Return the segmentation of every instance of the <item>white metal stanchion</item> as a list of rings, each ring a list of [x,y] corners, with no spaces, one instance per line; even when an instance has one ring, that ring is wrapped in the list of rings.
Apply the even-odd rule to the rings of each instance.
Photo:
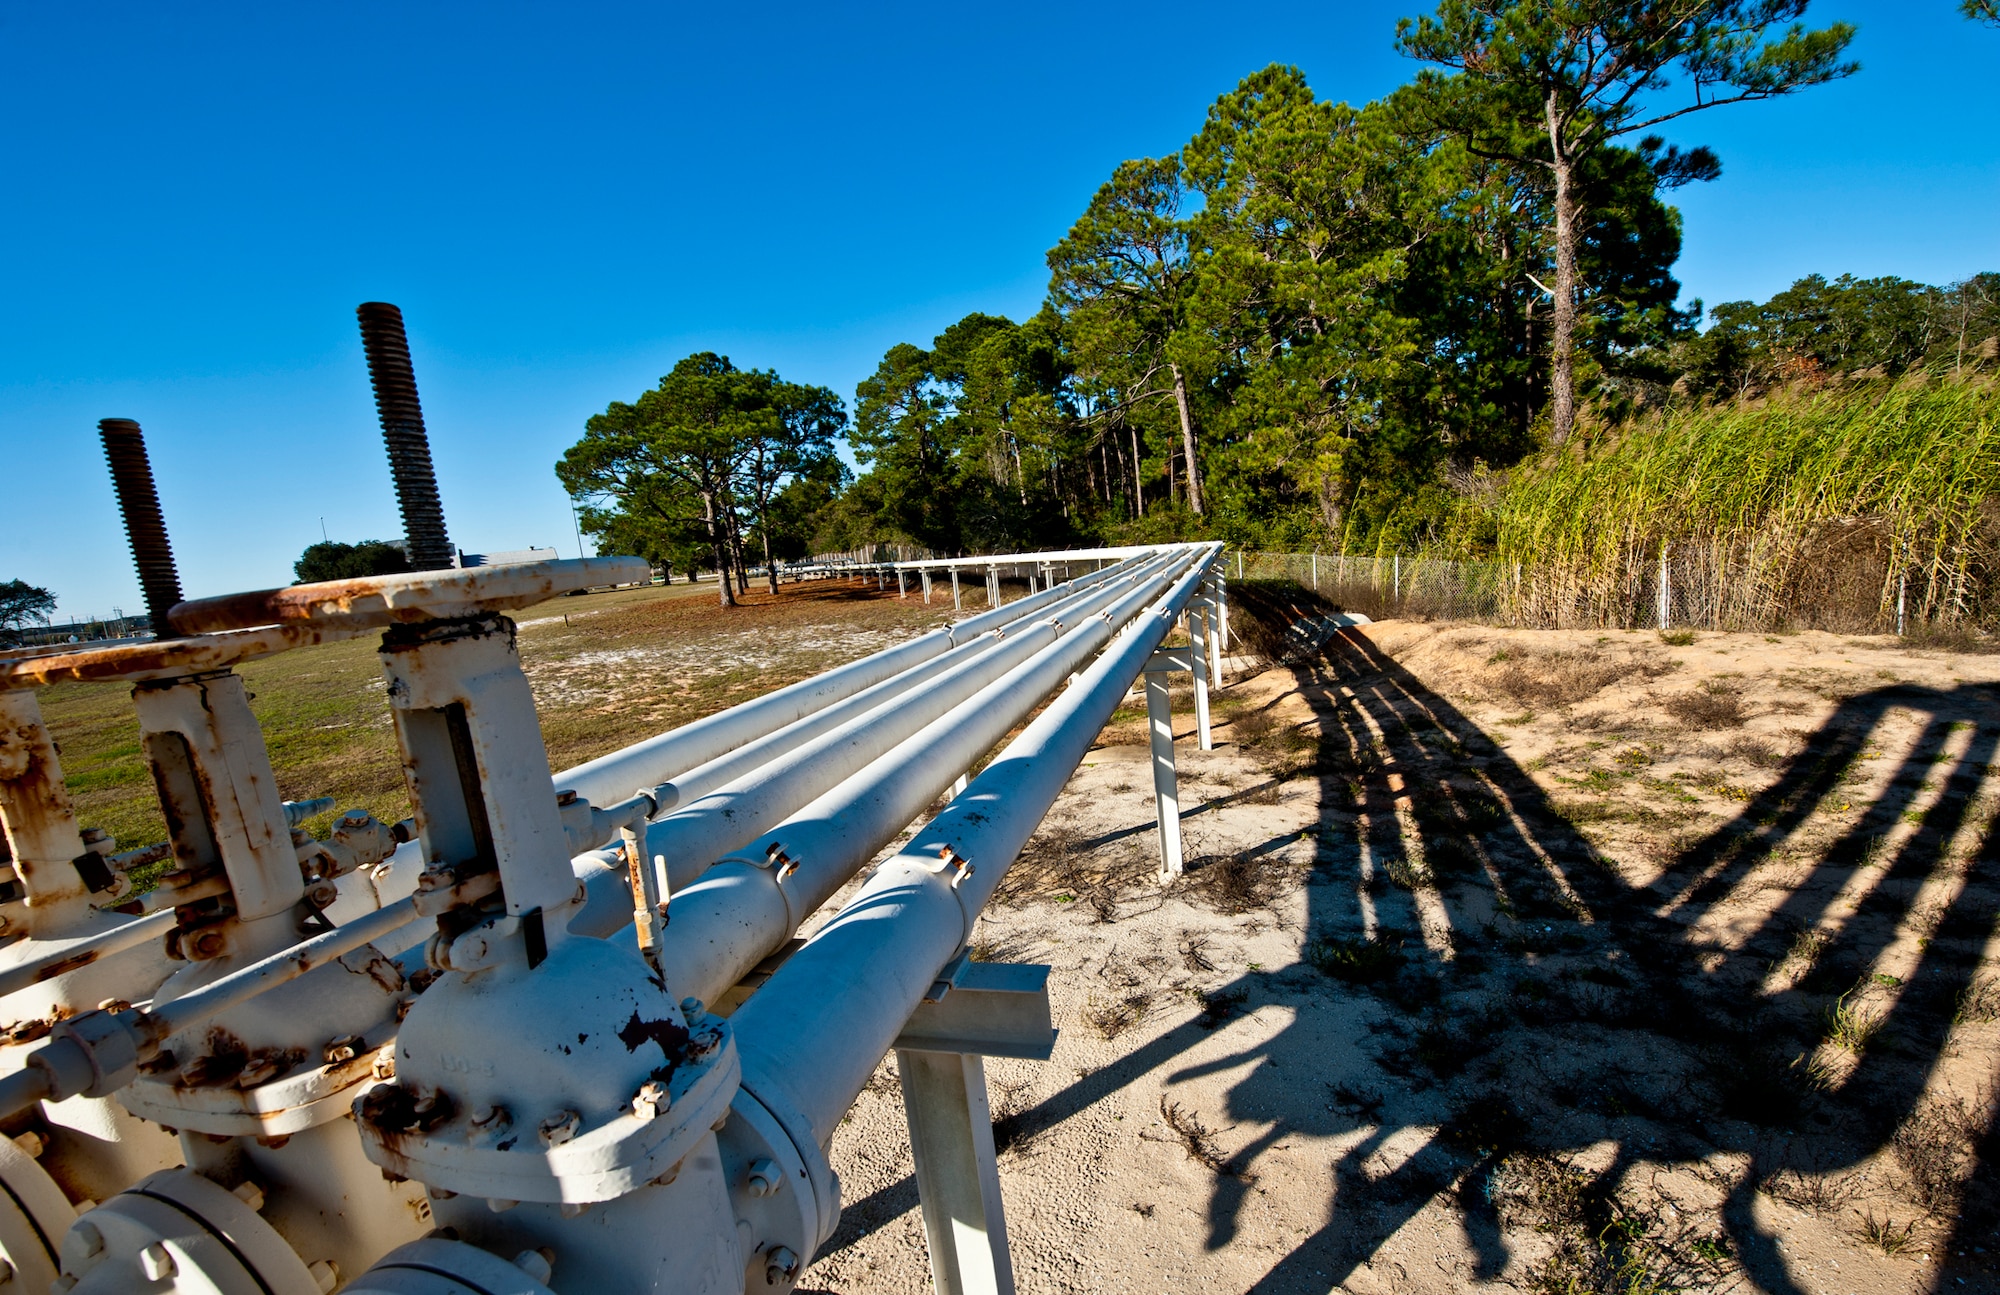
[[[935,1295],[1010,1295],[1015,1290],[984,1069],[987,1054],[1045,1061],[1052,1055],[1054,1038],[1046,987],[1049,967],[1041,965],[973,962],[963,953],[946,968],[895,1043]]]
[[[1171,653],[1156,653],[1144,676],[1161,860],[1160,872],[1163,879],[1179,876],[1184,868],[1175,761],[1167,672],[1175,668],[1185,668],[1185,661],[1173,662]]]
[[[911,1142],[935,1295],[1011,1295],[1015,1288],[1000,1189],[983,1060],[979,1055],[899,1049],[896,1055]]]
[[[1186,621],[1190,641],[1188,650],[1195,701],[1199,748],[1204,751],[1213,750],[1210,716],[1209,679],[1210,675],[1209,642],[1214,634],[1210,627],[1211,605],[1198,599],[1189,603]]]
[[[954,610],[960,610],[962,606],[959,572],[954,566],[950,571],[953,603]]]

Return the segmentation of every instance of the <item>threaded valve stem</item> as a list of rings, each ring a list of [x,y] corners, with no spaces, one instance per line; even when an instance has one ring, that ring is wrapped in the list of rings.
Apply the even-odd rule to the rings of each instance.
[[[99,431],[134,558],[153,631],[158,638],[171,637],[166,613],[183,598],[181,587],[140,426],[130,419],[108,418],[99,421]]]
[[[394,304],[374,302],[360,305],[357,311],[368,367],[403,522],[411,567],[416,570],[448,569],[454,565],[454,550],[448,538],[401,311]]]

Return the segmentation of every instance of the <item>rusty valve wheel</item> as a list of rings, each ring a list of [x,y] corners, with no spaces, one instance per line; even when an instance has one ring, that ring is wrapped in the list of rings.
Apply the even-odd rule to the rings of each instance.
[[[306,625],[360,629],[455,618],[515,609],[581,589],[649,581],[650,564],[637,557],[600,557],[461,569],[416,572],[306,584],[183,602],[168,614],[172,626],[182,634],[201,634],[271,625]]]

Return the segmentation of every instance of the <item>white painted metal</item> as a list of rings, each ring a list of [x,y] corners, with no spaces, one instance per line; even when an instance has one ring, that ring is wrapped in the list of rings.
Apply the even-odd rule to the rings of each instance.
[[[1051,616],[1016,626],[990,650],[932,678],[893,707],[880,707],[849,720],[647,825],[645,853],[665,857],[670,876],[669,894],[705,871],[713,862],[776,825],[813,798],[854,774],[884,751],[1065,635],[1066,625],[1061,617]],[[1082,593],[1061,615],[1088,625],[1093,612],[1122,599],[1131,583],[1142,581],[1170,557],[1147,560]],[[948,779],[965,768],[968,761],[938,771]]]
[[[556,784],[600,805],[627,797],[634,789],[655,787],[680,774],[923,662],[996,627],[1019,620],[1053,603],[1061,595],[1051,592],[1040,602],[1027,599],[1004,608],[992,608],[954,624],[649,739],[556,775]],[[1159,551],[1144,548],[1133,555],[1141,559]]]
[[[0,1283],[0,1290],[11,1283],[19,1291],[46,1292],[57,1277],[59,1262],[56,1246],[75,1218],[75,1209],[51,1176],[12,1139],[0,1136],[0,1204],[0,1262],[5,1264],[9,1281]]]
[[[1162,878],[1180,876],[1184,865],[1179,819],[1177,781],[1168,678],[1168,671],[1181,668],[1182,661],[1170,659],[1146,670],[1144,684],[1148,719],[1149,753],[1154,785]]]
[[[1217,546],[1203,546],[1203,563],[1193,567],[1016,738],[969,788],[876,873],[851,902],[785,963],[734,1017],[743,1058],[743,1087],[771,1108],[789,1111],[801,1126],[787,1128],[796,1143],[822,1146],[945,964],[969,941],[977,915],[1197,586]]]
[[[140,1291],[162,1295],[327,1295],[338,1281],[338,1267],[322,1259],[309,1265],[259,1213],[264,1194],[254,1183],[235,1193],[188,1168],[158,1172],[88,1213],[69,1228],[61,1241],[62,1275],[50,1289],[82,1295],[128,1295]]]
[[[1000,676],[900,744],[876,746],[870,759],[812,801],[739,849],[669,901],[669,939],[662,947],[662,972],[675,993],[712,1001],[791,936],[800,924],[936,798],[961,771],[966,769],[1156,599],[1167,580],[1183,571],[1192,554],[1187,554],[1029,659]]]
[[[898,1049],[897,1065],[912,1145],[922,1215],[936,1295],[1011,1295],[1015,1288],[999,1181],[983,1061],[978,1055]]]
[[[1189,649],[1190,670],[1196,713],[1198,746],[1205,752],[1213,749],[1210,714],[1209,680],[1210,662],[1209,639],[1213,636],[1208,627],[1210,608],[1202,601],[1191,601],[1186,620],[1190,642]]]
[[[532,702],[504,619],[427,623],[416,601],[379,608],[367,589],[333,618],[392,618],[382,657],[427,867],[417,895],[290,950],[274,934],[291,915],[277,853],[255,845],[254,818],[273,821],[255,794],[220,861],[245,858],[246,929],[148,1013],[87,1013],[61,1025],[28,1074],[0,1080],[5,1098],[115,1089],[146,1059],[219,1019],[257,1041],[322,1033],[405,993],[401,971],[369,945],[421,913],[440,921],[424,955],[438,978],[410,1005],[393,1058],[378,1050],[396,1026],[367,1024],[346,1055],[221,1095],[196,1082],[175,1111],[176,1127],[237,1135],[233,1149],[195,1138],[180,1216],[276,1245],[271,1256],[197,1254],[151,1222],[151,1196],[130,1192],[75,1228],[77,1289],[236,1290],[326,1290],[419,1229],[411,1195],[427,1183],[435,1216],[462,1239],[398,1251],[350,1287],[361,1292],[455,1295],[499,1284],[545,1295],[553,1268],[566,1289],[786,1290],[838,1220],[838,1192],[820,1148],[874,1065],[891,1048],[1077,762],[1176,618],[1188,612],[1191,643],[1176,660],[1202,684],[1226,628],[1190,605],[1220,549],[1174,545],[1058,587],[1048,558],[1022,558],[1031,596],[999,608],[997,559],[983,558],[994,605],[871,680],[866,669],[758,712],[593,770],[606,781],[585,811],[630,826],[651,802],[625,792],[664,781],[623,774],[676,761],[723,734],[740,746],[852,697],[855,702],[721,767],[737,776],[643,829],[649,855],[668,823],[739,820],[725,828],[683,826],[681,842],[763,839],[676,897],[660,950],[662,978],[627,940],[605,943],[572,932],[586,873],[605,875],[602,858],[570,859],[571,827],[553,795]],[[907,1100],[939,1290],[1012,1290],[982,1071],[975,1053],[904,1046]],[[778,941],[1066,678],[1071,686],[727,1023],[661,986],[733,984],[744,956]],[[395,1071],[355,1106],[360,1140],[322,1112],[343,1108],[357,1060],[372,1078]],[[262,1220],[247,1194],[221,1190],[247,1166],[275,1189]],[[124,1229],[120,1261],[94,1260],[86,1227]],[[377,1166],[417,1181],[395,1189],[358,1173],[362,1148]],[[295,1156],[248,1145],[248,1129],[294,1138]],[[158,1104],[159,1080],[129,1085],[127,1101]],[[473,594],[433,582],[423,587],[454,608]],[[255,786],[255,771],[219,766],[235,786]],[[278,1089],[318,1073],[321,1088]],[[864,703],[860,693],[912,670]],[[343,978],[374,989],[327,992]],[[636,903],[651,909],[641,867]]]
[[[854,718],[882,708],[966,662],[998,650],[1019,621],[1010,621],[973,636],[962,626],[953,627],[956,645],[911,667],[676,776],[656,788],[653,796],[661,807],[691,805],[698,798],[724,786]],[[1059,623],[1090,614],[1084,596],[1128,569],[1121,567],[1084,585],[1072,586],[1063,592],[1077,596],[1043,601],[1029,611],[1045,611]],[[699,873],[697,869],[677,873],[679,886]],[[1130,571],[1143,570],[1153,559],[1137,563]],[[684,870],[692,866],[683,859],[673,865]]]
[[[343,1295],[554,1295],[544,1283],[553,1276],[553,1264],[536,1249],[521,1250],[513,1262],[466,1243],[434,1235],[400,1247],[384,1257],[359,1279],[343,1288]]]

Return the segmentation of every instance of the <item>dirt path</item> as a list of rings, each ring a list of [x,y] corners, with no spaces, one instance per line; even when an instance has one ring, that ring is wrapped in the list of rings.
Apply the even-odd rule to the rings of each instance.
[[[992,1062],[989,1071],[1017,1274],[1023,1291],[1656,1291],[1888,1292],[1997,1290],[1995,1076],[2000,1073],[2000,867],[1986,833],[1999,800],[1986,775],[2000,736],[2000,658],[1908,653],[1889,640],[1715,635],[1673,646],[1652,635],[1519,632],[1388,623],[1345,637],[1316,662],[1239,681],[1226,691],[1214,753],[1180,747],[1190,874],[1165,892],[1157,884],[1149,782],[1136,721],[1115,725],[1078,773],[980,928],[980,956],[1049,962],[1061,1036],[1051,1063]],[[833,1143],[847,1211],[805,1286],[844,1293],[928,1289],[894,1063],[888,1062]]]

